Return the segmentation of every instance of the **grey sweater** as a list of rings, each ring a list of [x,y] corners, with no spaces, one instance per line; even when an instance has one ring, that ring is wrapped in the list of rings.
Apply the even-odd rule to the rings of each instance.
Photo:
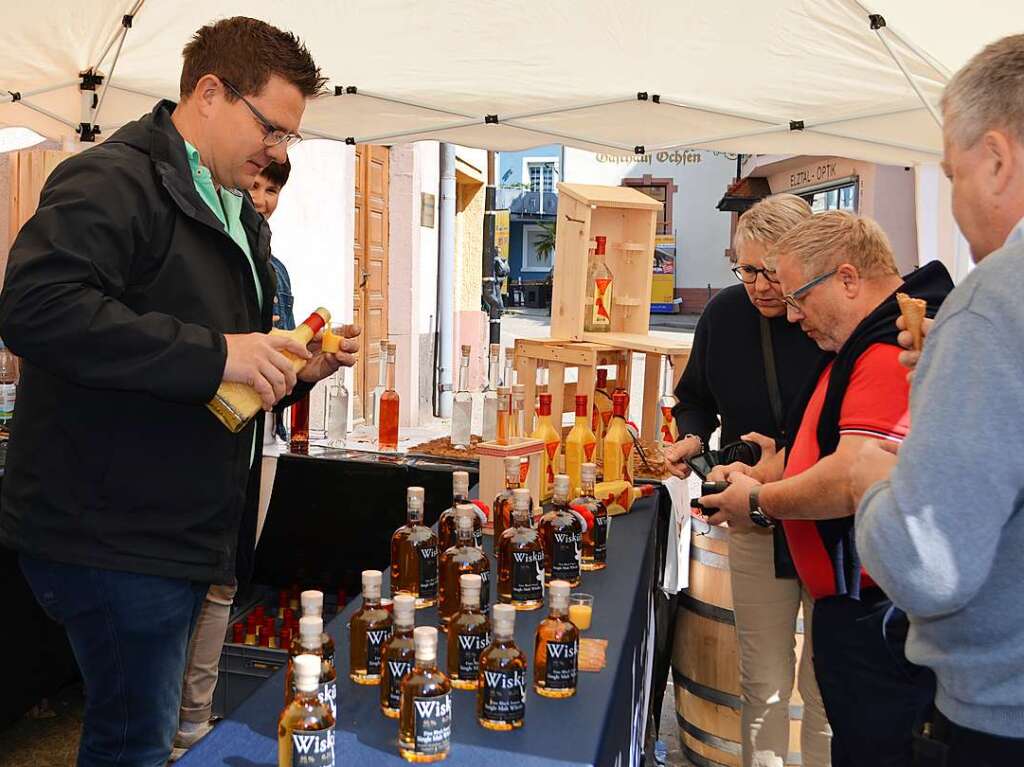
[[[934,669],[938,684],[936,706],[951,720],[964,727],[1008,737],[1024,738],[1024,513],[1024,305],[1024,242],[1018,241],[987,257],[947,298],[928,337],[911,391],[911,430],[900,450],[898,464],[888,481],[875,484],[864,497],[856,515],[856,544],[868,571],[911,620],[906,652],[911,661]]]

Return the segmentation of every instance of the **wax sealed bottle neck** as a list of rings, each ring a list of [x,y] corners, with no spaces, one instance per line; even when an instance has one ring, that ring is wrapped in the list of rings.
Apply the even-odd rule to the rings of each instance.
[[[597,372],[597,381],[596,385],[598,389],[607,389],[608,373],[607,369],[599,368]]]
[[[576,416],[578,423],[580,418],[589,419],[588,399],[586,395],[577,395],[575,400]]]
[[[551,416],[552,402],[552,396],[549,394],[541,394],[539,398],[538,414],[543,417],[547,417]]]
[[[613,416],[618,417],[625,418],[627,402],[627,397],[624,392],[616,392],[613,398]]]

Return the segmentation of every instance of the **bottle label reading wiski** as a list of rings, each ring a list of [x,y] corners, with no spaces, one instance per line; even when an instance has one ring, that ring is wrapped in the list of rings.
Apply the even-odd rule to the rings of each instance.
[[[607,556],[607,540],[608,516],[594,516],[593,541],[594,545],[593,554],[595,561],[604,562]]]
[[[334,732],[333,727],[325,730],[317,730],[293,731],[291,737],[291,747],[292,755],[291,764],[295,767],[334,767]]]
[[[482,635],[458,635],[458,669],[459,679],[465,681],[475,681],[479,674],[479,659],[482,652],[490,643],[490,634]]]
[[[366,631],[367,651],[367,674],[372,676],[381,674],[382,662],[382,649],[384,644],[391,635],[390,629],[376,629]]]
[[[525,718],[526,678],[524,671],[517,669],[483,671],[483,719],[495,722],[514,722]]]
[[[548,642],[546,646],[547,662],[546,666],[545,681],[547,689],[571,689],[575,687],[577,682],[578,642]]]
[[[490,573],[488,569],[479,573],[481,580],[480,603],[480,608],[481,612],[486,612],[489,606],[490,596]]]
[[[581,544],[581,533],[577,531],[562,530],[553,533],[551,578],[573,581],[580,577]]]
[[[388,707],[394,710],[399,710],[401,701],[401,683],[404,678],[412,669],[413,665],[411,661],[393,660],[387,660],[389,678],[388,695]]]
[[[419,548],[420,563],[419,576],[419,599],[433,599],[437,597],[438,587],[438,571],[437,546]]]
[[[417,754],[430,755],[440,754],[448,751],[450,742],[452,717],[451,692],[435,697],[414,697],[415,741],[415,750]]]
[[[544,570],[545,566],[543,551],[512,551],[511,594],[511,600],[521,602],[542,600],[544,593]]]
[[[323,682],[318,686],[317,697],[319,701],[331,710],[332,716],[337,717],[337,690],[336,681]]]

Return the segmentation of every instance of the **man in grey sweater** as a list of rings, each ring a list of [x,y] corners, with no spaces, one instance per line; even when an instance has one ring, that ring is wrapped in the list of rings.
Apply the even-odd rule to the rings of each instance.
[[[939,752],[949,767],[1024,765],[1024,519],[1024,434],[1020,420],[1024,411],[1024,204],[1024,34],[993,42],[952,79],[943,97],[945,153],[944,170],[953,183],[953,212],[979,266],[949,295],[933,324],[915,371],[911,397],[911,431],[895,456],[876,441],[865,444],[851,470],[851,489],[860,504],[856,517],[857,546],[867,570],[911,620],[906,652],[911,661],[933,668],[937,678],[936,711],[929,746]]]

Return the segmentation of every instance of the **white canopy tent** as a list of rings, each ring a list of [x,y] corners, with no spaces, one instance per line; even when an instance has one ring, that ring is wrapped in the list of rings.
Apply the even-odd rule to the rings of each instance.
[[[905,165],[937,161],[942,152],[936,105],[948,76],[986,43],[1024,28],[1022,5],[1013,0],[858,0],[633,0],[522,0],[518,2],[439,0],[426,4],[413,0],[217,0],[43,0],[41,4],[8,2],[0,32],[0,126],[26,126],[50,138],[89,138],[97,125],[100,139],[150,109],[155,98],[177,98],[181,50],[194,30],[213,19],[235,15],[255,16],[296,33],[306,42],[330,82],[327,94],[310,104],[303,123],[304,134],[354,142],[393,143],[427,138],[504,151],[557,142],[601,152],[654,152],[684,147],[748,153],[826,154]]]

